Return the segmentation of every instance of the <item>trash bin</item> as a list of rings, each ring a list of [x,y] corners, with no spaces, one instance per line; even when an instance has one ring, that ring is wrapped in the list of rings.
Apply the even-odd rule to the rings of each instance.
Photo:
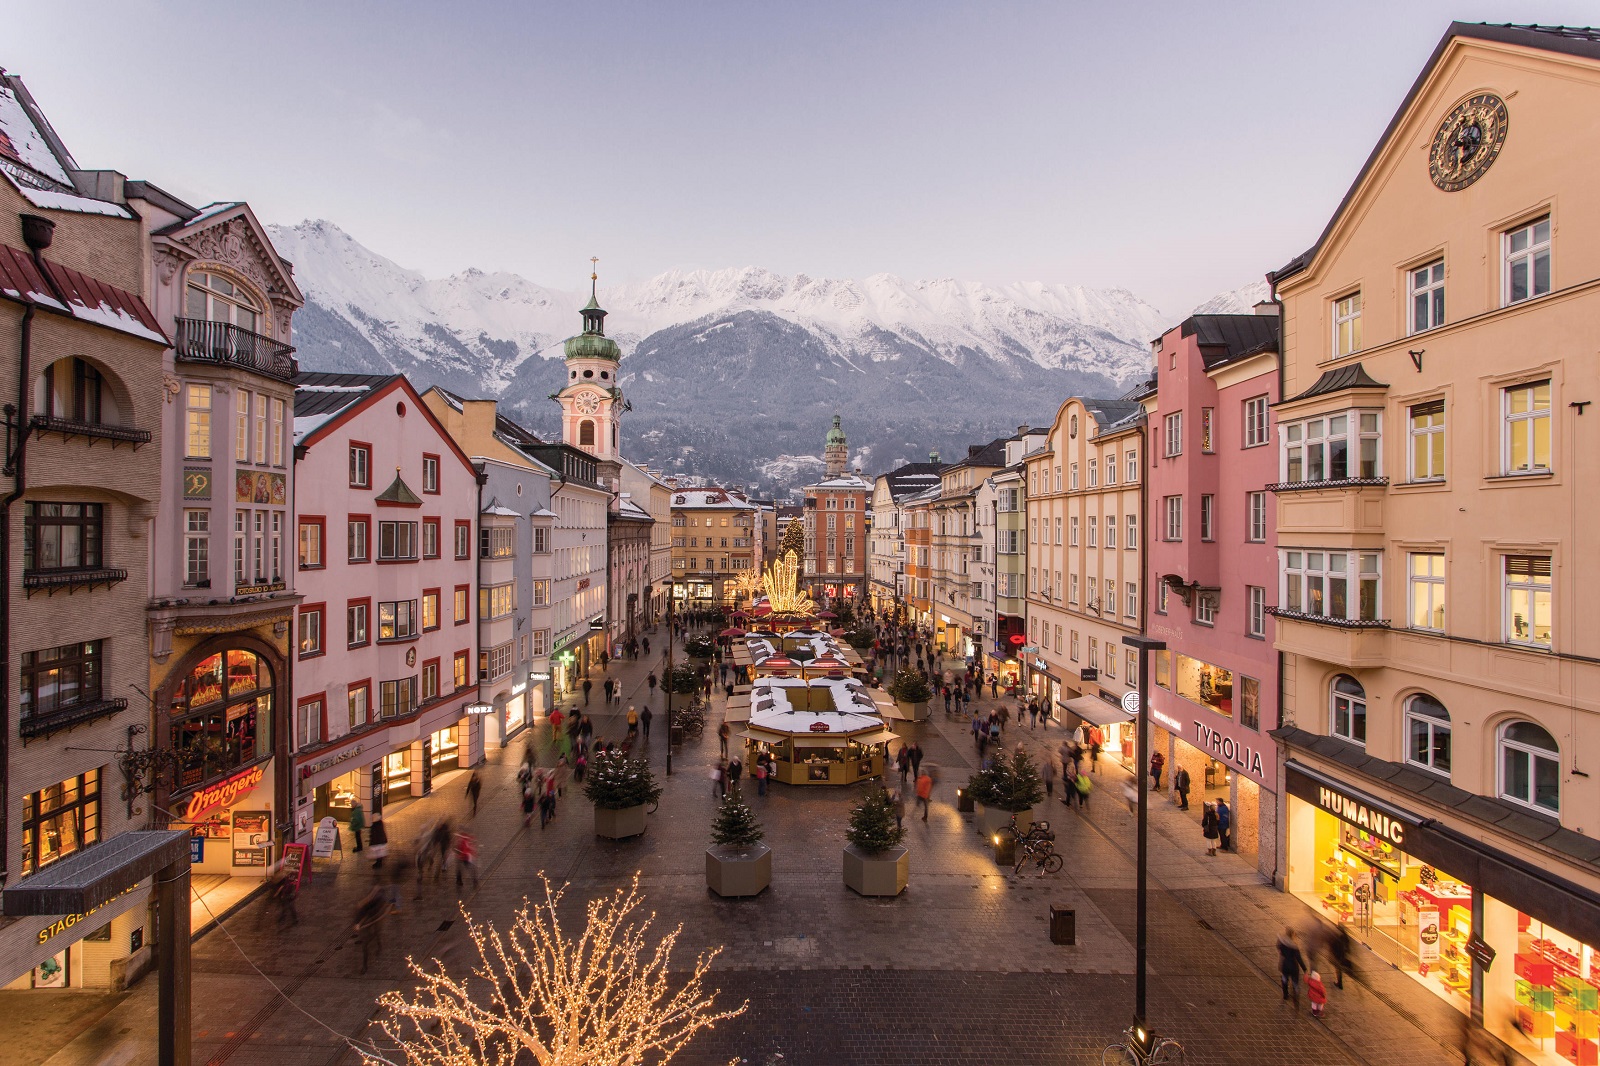
[[[974,813],[974,801],[965,789],[957,789],[958,805],[958,813]]]
[[[1053,906],[1049,907],[1049,918],[1050,936],[1053,943],[1061,945],[1075,945],[1075,909]]]
[[[994,851],[996,865],[1008,867],[1015,865],[1016,837],[1007,831],[1001,831],[994,834],[991,839]]]

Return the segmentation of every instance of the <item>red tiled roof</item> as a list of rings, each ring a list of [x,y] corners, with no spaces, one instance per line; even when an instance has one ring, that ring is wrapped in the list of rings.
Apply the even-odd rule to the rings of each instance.
[[[26,303],[40,303],[65,311],[64,306],[54,298],[31,256],[27,253],[0,243],[0,295]]]
[[[48,284],[30,253],[0,243],[0,296],[69,313],[79,320],[113,329],[157,343],[171,344],[154,315],[140,297],[78,271],[48,260],[43,263],[50,280]]]

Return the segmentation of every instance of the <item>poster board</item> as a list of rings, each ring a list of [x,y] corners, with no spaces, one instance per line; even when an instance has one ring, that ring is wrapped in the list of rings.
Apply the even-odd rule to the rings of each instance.
[[[1418,935],[1418,966],[1425,967],[1438,962],[1441,956],[1441,933],[1439,908],[1433,906],[1417,907]]]
[[[305,863],[308,850],[308,846],[303,843],[290,843],[285,845],[283,850],[282,867],[285,876],[292,880],[297,890],[301,887],[305,871]]]
[[[342,841],[336,820],[328,815],[319,821],[314,835],[311,856],[313,858],[331,858],[335,850],[339,851],[342,860]]]
[[[235,811],[232,817],[233,827],[232,838],[234,867],[265,867],[268,863],[268,856],[271,846],[270,811]]]

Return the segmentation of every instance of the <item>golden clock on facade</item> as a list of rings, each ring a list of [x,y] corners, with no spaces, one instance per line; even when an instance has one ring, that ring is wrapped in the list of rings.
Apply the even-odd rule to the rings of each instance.
[[[1437,187],[1446,192],[1458,191],[1474,183],[1488,170],[1498,155],[1505,141],[1508,124],[1508,112],[1503,100],[1491,93],[1481,93],[1459,104],[1441,124],[1432,143],[1429,159],[1430,176]]]
[[[600,398],[592,393],[583,393],[575,400],[575,407],[580,413],[590,415],[595,414],[600,408]]]

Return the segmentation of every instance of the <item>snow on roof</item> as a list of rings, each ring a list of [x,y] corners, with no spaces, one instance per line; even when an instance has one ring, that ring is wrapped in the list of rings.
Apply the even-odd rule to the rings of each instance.
[[[882,728],[882,718],[864,709],[842,710],[872,706],[870,698],[865,706],[856,699],[857,692],[862,689],[860,682],[853,679],[813,679],[808,682],[797,678],[763,678],[752,684],[750,725],[761,729],[797,735],[809,735],[825,732],[814,727],[819,723],[826,725],[828,733],[846,734]],[[825,690],[830,694],[834,710],[816,711],[795,709],[788,696],[789,689]]]
[[[169,340],[161,333],[148,327],[123,307],[114,307],[103,301],[92,308],[83,303],[73,302],[70,307],[75,318],[110,328],[166,346],[170,345]]]
[[[70,188],[71,178],[52,150],[12,87],[0,81],[0,154],[10,158],[39,174]]]
[[[505,507],[496,503],[484,509],[480,514],[493,516],[517,518],[521,517],[520,512]]]
[[[11,183],[33,206],[46,209],[129,219],[133,217],[132,213],[123,205],[68,193],[38,189],[19,182],[7,175]]]
[[[211,204],[201,209],[194,217],[187,220],[184,224],[189,227],[209,218],[240,206],[242,202],[220,202]]]
[[[550,518],[554,518],[558,517],[555,513],[546,508],[540,508],[540,509],[530,513],[530,517]]]
[[[333,394],[344,393],[361,393],[370,391],[370,386],[366,385],[339,386],[334,385],[298,385],[296,392],[308,392]]]
[[[138,296],[83,273],[50,260],[43,260],[43,268],[49,277],[50,285],[65,301],[65,310],[77,320],[111,329],[165,346],[170,343],[147,306]],[[63,304],[54,298],[44,299],[42,293],[36,292],[29,295],[37,302],[61,308]],[[7,248],[14,267],[19,257],[33,261],[18,250]],[[33,276],[38,277],[36,268]]]
[[[307,416],[296,416],[293,421],[293,434],[294,442],[298,443],[306,436],[314,431],[338,413],[337,411]]]
[[[687,489],[677,491],[672,498],[671,506],[675,508],[709,508],[747,510],[754,511],[756,507],[745,500],[730,495],[728,491],[718,488],[710,489]]]

